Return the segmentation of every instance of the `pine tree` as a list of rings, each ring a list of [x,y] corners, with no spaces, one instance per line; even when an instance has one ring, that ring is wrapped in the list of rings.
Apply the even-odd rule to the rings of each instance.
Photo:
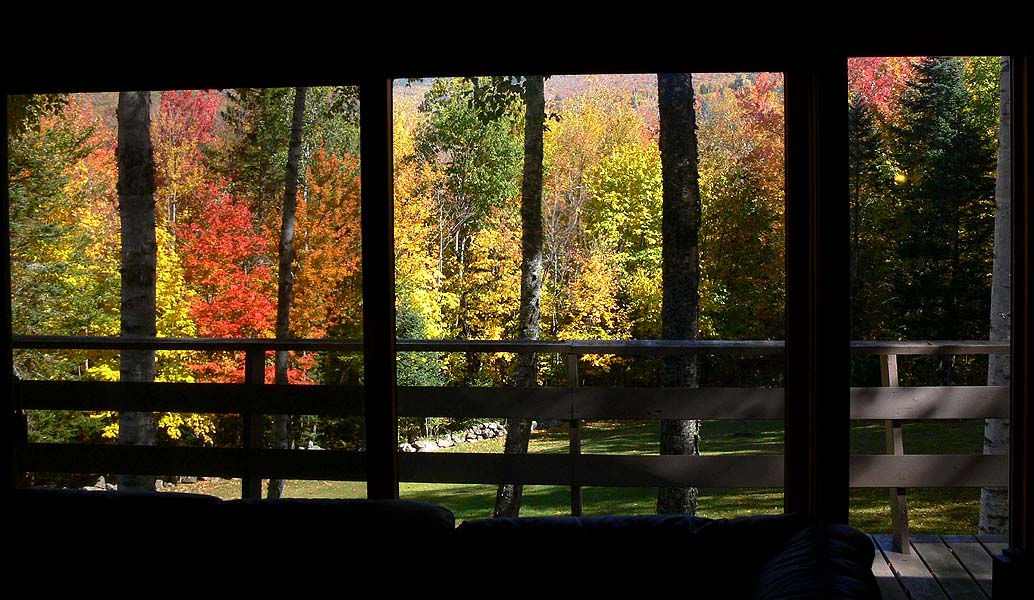
[[[994,153],[986,130],[982,130],[967,107],[969,99],[963,76],[964,62],[956,57],[929,57],[920,62],[901,100],[901,125],[894,130],[894,152],[903,177],[897,195],[901,206],[897,252],[900,260],[894,283],[897,309],[906,336],[912,339],[983,338],[986,334],[985,321],[989,308],[990,271],[986,262],[992,251],[994,200]],[[944,356],[937,368],[937,380],[946,385],[953,381],[953,358]]]
[[[888,336],[883,326],[888,313],[883,307],[887,300],[888,265],[891,261],[889,245],[883,241],[891,225],[893,214],[889,196],[893,180],[881,128],[875,111],[862,96],[855,94],[850,100],[848,110],[849,164],[849,195],[851,206],[851,266],[851,339],[882,339]]]

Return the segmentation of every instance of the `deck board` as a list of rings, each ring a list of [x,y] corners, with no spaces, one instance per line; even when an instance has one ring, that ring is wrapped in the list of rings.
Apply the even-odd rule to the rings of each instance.
[[[875,547],[875,553],[872,569],[883,598],[885,600],[907,600],[907,596],[890,567],[885,556],[876,541],[872,540]]]
[[[995,539],[999,536],[978,536],[978,539],[991,555],[996,555],[1001,554],[1004,549],[1008,547],[1008,543],[1003,540]],[[990,540],[986,538],[991,538]]]
[[[913,542],[913,547],[943,590],[952,600],[986,600],[985,595],[978,583],[974,581],[943,540],[938,539],[934,541]]]
[[[913,599],[988,600],[992,597],[992,554],[1000,552],[1008,544],[1004,536],[943,535],[918,535],[911,538],[911,555],[892,552],[892,536],[888,534],[870,534],[876,550],[872,568],[883,598],[887,600]]]
[[[962,564],[981,588],[987,597],[991,598],[992,590],[991,582],[992,576],[992,563],[991,556],[983,546],[974,538],[970,535],[971,540],[962,540],[956,541],[945,535],[945,539],[951,547],[956,557]],[[958,536],[950,536],[953,538]]]
[[[878,534],[873,536],[904,589],[913,600],[950,600],[920,557],[914,552],[910,554],[897,553],[892,551],[892,542],[890,534]]]

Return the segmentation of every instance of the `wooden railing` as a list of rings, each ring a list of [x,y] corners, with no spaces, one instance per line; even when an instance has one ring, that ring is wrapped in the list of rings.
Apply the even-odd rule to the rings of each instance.
[[[399,455],[400,481],[439,483],[516,483],[572,486],[572,514],[581,513],[581,486],[619,486],[782,487],[784,470],[782,455],[718,455],[704,456],[598,455],[581,453],[580,422],[585,419],[784,419],[786,402],[783,389],[759,387],[710,387],[690,389],[650,387],[599,387],[579,385],[579,358],[585,354],[656,355],[685,353],[782,356],[785,344],[778,341],[505,341],[398,340],[398,352],[529,352],[564,355],[567,366],[566,386],[529,388],[441,387],[399,387],[398,415],[412,417],[554,418],[570,421],[570,454],[509,455],[466,453],[408,453]],[[365,454],[357,451],[304,452],[261,448],[260,414],[363,415],[364,388],[345,386],[280,386],[263,384],[266,352],[281,350],[361,353],[362,342],[334,340],[143,339],[15,336],[15,349],[167,350],[230,351],[245,353],[245,382],[238,384],[182,383],[119,383],[76,381],[18,381],[15,404],[26,410],[140,411],[241,414],[242,448],[144,447],[66,444],[27,444],[16,451],[19,468],[25,471],[204,475],[242,478],[242,496],[258,497],[260,478],[365,480]],[[946,342],[853,342],[854,354],[883,356],[885,386],[850,389],[850,419],[883,420],[888,424],[888,454],[850,456],[850,486],[862,488],[891,488],[897,514],[895,532],[907,537],[904,489],[912,487],[976,487],[1008,485],[1008,456],[942,454],[906,455],[901,448],[900,423],[906,420],[1006,418],[1010,410],[1007,386],[899,387],[890,369],[898,355],[1008,353],[1008,344],[978,341]]]

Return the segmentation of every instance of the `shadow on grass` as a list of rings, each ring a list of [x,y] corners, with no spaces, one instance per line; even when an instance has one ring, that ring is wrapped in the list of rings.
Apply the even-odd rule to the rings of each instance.
[[[440,504],[451,510],[459,521],[470,519],[491,517],[497,486],[461,484],[434,485],[430,484],[402,484],[402,498]],[[757,514],[770,514],[782,511],[782,491],[777,489],[741,489],[727,490],[701,489],[699,499],[700,503],[699,516],[714,518],[726,518]],[[583,491],[583,515],[656,514],[656,488],[643,488],[585,487]],[[570,514],[570,488],[559,486],[525,486],[521,516],[565,516]]]
[[[910,532],[975,534],[979,512],[979,489],[971,488],[909,489]],[[780,454],[783,450],[783,423],[779,421],[704,421],[702,433],[704,454]],[[657,454],[659,428],[658,421],[592,421],[583,423],[582,448],[586,454]],[[957,420],[905,423],[905,448],[907,453],[944,453],[977,454],[981,452],[982,420]],[[400,485],[401,497],[442,505],[453,511],[458,520],[490,517],[496,493],[495,485],[406,483]],[[782,512],[782,491],[778,489],[700,489],[699,516],[718,518]],[[583,510],[585,515],[654,514],[657,490],[650,488],[617,487],[583,487]],[[890,532],[889,491],[882,489],[852,489],[850,495],[850,524],[864,531],[876,533]],[[570,488],[561,486],[525,486],[522,516],[554,516],[570,514]],[[367,494],[364,482],[288,481],[286,496],[305,498],[362,498]],[[851,448],[854,454],[883,454],[885,441],[882,421],[852,421]],[[563,454],[568,452],[568,431],[566,425],[532,434],[531,452]],[[227,499],[240,497],[240,481],[224,481],[175,486],[173,490],[209,494]],[[444,452],[502,452],[503,437],[472,444],[463,444]]]

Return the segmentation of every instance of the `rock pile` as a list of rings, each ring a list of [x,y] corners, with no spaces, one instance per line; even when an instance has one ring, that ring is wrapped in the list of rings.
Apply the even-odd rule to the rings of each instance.
[[[93,486],[85,486],[81,489],[88,491],[115,491],[117,488],[117,486],[113,484],[107,483],[104,476],[100,476],[96,482]]]
[[[169,483],[160,479],[155,479],[155,489],[159,490],[165,487],[172,486],[176,484],[194,484],[203,481],[221,482],[223,478],[217,477],[193,476],[171,476]],[[100,476],[93,486],[85,486],[81,489],[88,491],[117,491],[117,484],[107,483],[104,476]]]
[[[473,426],[463,431],[457,432],[429,440],[419,440],[412,443],[404,443],[399,445],[399,452],[432,452],[442,448],[447,448],[463,443],[472,443],[505,435],[507,429],[498,422],[485,422]]]

